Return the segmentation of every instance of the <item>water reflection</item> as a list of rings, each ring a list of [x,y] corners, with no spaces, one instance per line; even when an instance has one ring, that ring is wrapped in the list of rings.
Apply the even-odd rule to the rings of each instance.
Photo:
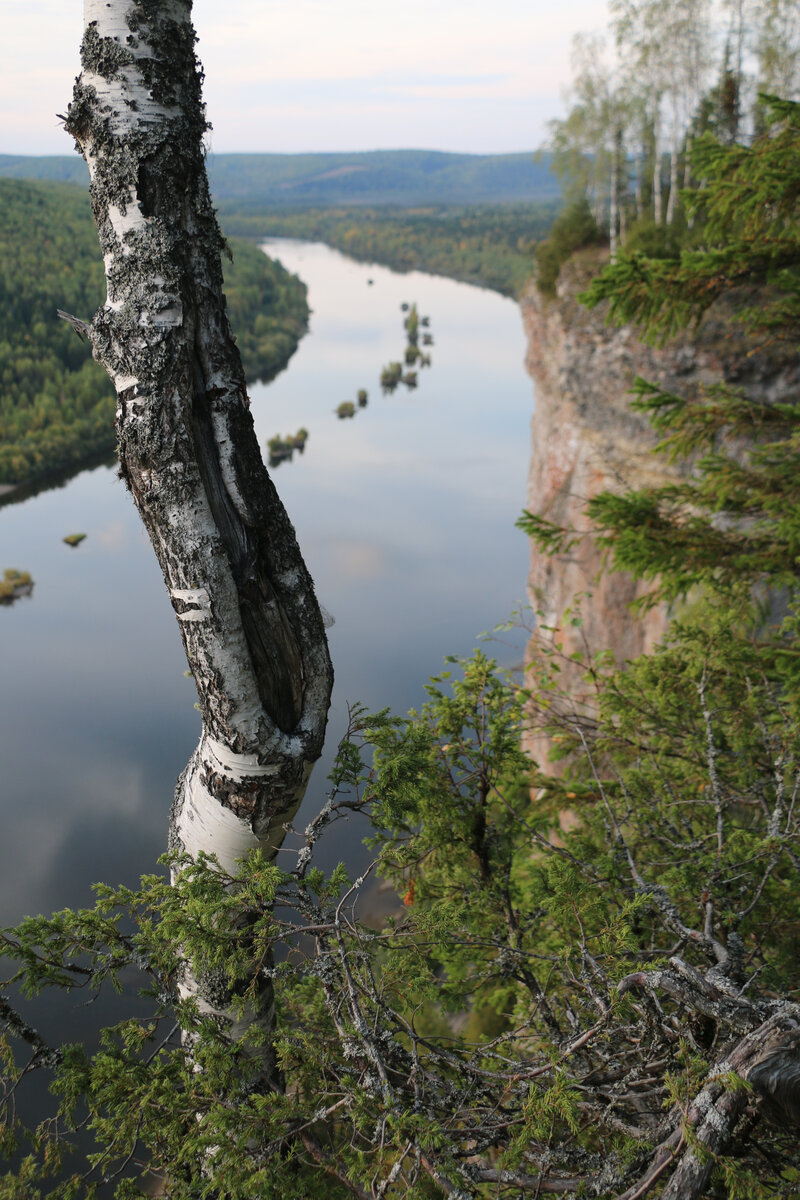
[[[343,732],[348,700],[402,711],[421,702],[423,681],[440,667],[444,654],[470,652],[477,634],[505,617],[524,595],[527,545],[512,523],[524,502],[531,397],[523,366],[524,344],[517,306],[491,293],[418,274],[407,276],[353,263],[323,246],[280,242],[269,249],[308,283],[313,325],[287,372],[269,385],[252,388],[253,410],[261,446],[278,430],[309,430],[305,451],[275,475],[324,605],[337,620],[329,635],[338,678],[330,722],[331,740]],[[0,610],[0,751],[4,836],[0,843],[0,919],[5,925],[30,912],[89,902],[92,880],[133,882],[152,866],[165,845],[167,815],[175,781],[199,736],[198,718],[177,632],[160,573],[128,495],[111,467],[100,467],[0,510],[0,566],[28,570],[37,584],[32,598]],[[403,353],[403,302],[417,302],[436,332],[435,361],[413,392],[380,393],[380,369]],[[361,828],[338,825],[326,856],[361,863]],[[362,388],[370,399],[355,421],[338,421],[333,411],[344,396],[356,398]],[[301,826],[318,806],[325,783],[322,765],[299,819]],[[76,552],[60,540],[75,529],[88,534]]]

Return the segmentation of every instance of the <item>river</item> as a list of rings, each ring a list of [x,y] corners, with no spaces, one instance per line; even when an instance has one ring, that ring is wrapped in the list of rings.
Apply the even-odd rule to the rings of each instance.
[[[294,523],[322,603],[336,619],[329,634],[337,681],[329,725],[331,746],[344,730],[348,700],[403,711],[423,701],[423,684],[449,654],[469,654],[480,635],[524,602],[528,544],[513,524],[525,501],[532,399],[519,311],[514,303],[486,290],[418,273],[405,275],[355,262],[324,246],[280,240],[265,248],[308,283],[312,327],[286,370],[273,383],[250,388],[259,440],[308,428],[306,451],[276,469],[275,480]],[[89,903],[93,880],[134,883],[163,852],[173,786],[199,735],[199,720],[177,630],[157,565],[129,497],[110,466],[80,472],[66,484],[0,509],[0,566],[29,570],[36,581],[33,596],[0,609],[0,747],[3,835],[0,841],[0,912],[4,925],[30,913]],[[405,340],[401,304],[415,302],[430,321],[432,366],[419,372],[419,388],[381,395],[380,367],[402,357]],[[357,870],[363,862],[362,827],[337,826],[322,862],[343,858]],[[317,767],[299,824],[323,803],[325,763]],[[350,420],[338,420],[334,408],[366,387],[369,404]],[[493,647],[508,665],[521,656],[519,644]],[[88,536],[73,550],[61,538],[76,531]]]

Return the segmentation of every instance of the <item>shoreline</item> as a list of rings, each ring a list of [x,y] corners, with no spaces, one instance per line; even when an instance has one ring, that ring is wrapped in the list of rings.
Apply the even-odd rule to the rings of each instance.
[[[96,451],[84,457],[65,468],[44,473],[24,482],[16,484],[0,484],[0,507],[10,503],[23,501],[42,492],[63,486],[81,472],[103,466],[113,467],[116,462],[116,454],[113,443],[109,449]]]

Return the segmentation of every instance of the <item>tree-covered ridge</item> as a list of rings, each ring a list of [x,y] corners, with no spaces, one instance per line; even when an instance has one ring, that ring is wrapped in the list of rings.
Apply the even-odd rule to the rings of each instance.
[[[433,207],[402,209],[389,207],[336,208],[297,210],[264,210],[259,213],[242,213],[227,205],[222,214],[226,229],[242,236],[286,236],[322,241],[359,260],[384,264],[401,271],[422,270],[486,287],[510,296],[517,295],[532,273],[534,244],[548,232],[558,205],[556,201],[533,204],[455,208]]]
[[[66,469],[95,453],[114,448],[114,397],[104,372],[92,361],[88,346],[56,312],[57,307],[81,319],[89,318],[105,297],[104,278],[86,193],[73,186],[0,180],[0,483],[21,483],[54,471]],[[308,312],[303,284],[245,241],[234,245],[234,261],[227,265],[227,290],[231,320],[238,333],[245,369],[251,379],[270,379],[285,366],[307,326]]]
[[[559,189],[547,159],[535,161],[532,153],[497,155],[462,154],[422,150],[380,150],[348,153],[264,154],[210,154],[206,162],[214,200],[252,211],[267,206],[385,205],[518,203],[557,197]],[[0,178],[51,179],[89,183],[85,165],[75,156],[26,157],[0,155]]]

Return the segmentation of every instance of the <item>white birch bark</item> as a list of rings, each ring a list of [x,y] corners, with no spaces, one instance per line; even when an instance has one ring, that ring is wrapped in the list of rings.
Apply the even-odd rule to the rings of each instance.
[[[679,182],[679,120],[676,105],[673,110],[670,164],[670,181],[665,220],[667,225],[671,225],[675,219],[676,214]]]
[[[684,152],[685,156],[684,164],[683,187],[688,189],[691,185],[691,156],[693,141],[690,129],[686,136]],[[692,221],[690,216],[689,223],[691,228]]]
[[[643,179],[646,157],[644,138],[638,148],[634,160],[634,169],[635,173],[634,182],[635,209],[637,221],[641,221],[644,213]]]
[[[130,490],[158,557],[198,691],[203,724],[200,742],[178,784],[171,819],[170,844],[191,854],[214,853],[229,871],[255,846],[274,854],[304,792],[311,767],[321,751],[333,676],[319,607],[291,525],[261,459],[250,413],[241,363],[225,314],[220,257],[223,242],[209,198],[202,141],[206,126],[189,0],[85,0],[81,68],[66,123],[90,169],[92,206],[105,262],[107,299],[88,329],[94,355],[105,366],[116,388],[120,472]],[[208,1002],[221,1012],[219,996]]]
[[[610,258],[612,262],[616,260],[618,245],[618,210],[619,188],[618,181],[619,159],[619,152],[617,131],[615,128],[612,132],[612,144],[611,167],[609,186],[609,228]]]
[[[656,225],[663,224],[663,208],[660,135],[660,96],[654,96],[653,138],[654,155],[653,170],[653,218]]]

